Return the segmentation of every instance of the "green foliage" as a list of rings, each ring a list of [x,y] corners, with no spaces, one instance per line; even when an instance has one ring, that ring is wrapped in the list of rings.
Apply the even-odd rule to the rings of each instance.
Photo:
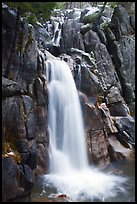
[[[10,7],[13,9],[17,9],[22,17],[23,17],[27,18],[28,22],[34,25],[37,19],[39,21],[42,23],[46,20],[49,20],[51,14],[54,9],[54,8],[58,8],[62,6],[63,8],[63,4],[60,4],[63,2],[3,2],[5,3]]]
[[[33,12],[33,9],[30,3],[32,2],[3,2],[5,3],[10,7],[14,9],[18,9],[20,11],[20,15],[24,15],[25,13],[29,11],[29,12]]]
[[[111,8],[115,9],[114,8],[120,5],[125,8],[129,15],[135,15],[135,10],[134,3],[136,2],[108,2],[108,4]]]
[[[108,5],[110,5],[110,7],[114,9],[116,6],[117,8],[117,3],[119,2],[108,2]]]
[[[108,2],[108,6],[109,4],[111,8],[114,8],[118,6],[119,5],[124,6],[122,7],[126,7],[128,4],[129,3],[133,3],[131,2]]]
[[[28,17],[27,15],[27,20],[30,24],[35,25],[35,24],[37,20],[37,18],[35,14],[33,13],[29,13]]]
[[[57,2],[56,6],[54,7],[57,9],[65,9],[65,3],[67,2]]]
[[[109,25],[108,21],[104,21],[104,22],[100,24],[100,28],[102,29],[106,29]]]
[[[90,23],[94,23],[97,19],[99,15],[99,13],[100,12],[96,11],[94,13],[87,15],[84,16],[84,23],[87,23],[85,24]]]
[[[30,5],[31,3],[33,9],[33,13],[35,14],[38,20],[42,22],[44,20],[48,20],[50,17],[52,11],[55,7],[57,4],[56,2],[30,2]]]

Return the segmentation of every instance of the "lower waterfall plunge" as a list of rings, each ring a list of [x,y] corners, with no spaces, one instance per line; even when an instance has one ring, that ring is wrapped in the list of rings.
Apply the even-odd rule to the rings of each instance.
[[[64,194],[71,198],[72,201],[82,201],[98,199],[105,202],[105,199],[116,196],[117,194],[125,191],[123,185],[127,180],[127,178],[101,172],[94,167],[88,164],[88,161],[84,129],[82,118],[82,114],[78,95],[74,80],[70,69],[66,62],[59,60],[50,60],[52,61],[47,61],[46,72],[48,84],[49,96],[48,122],[50,134],[50,143],[49,147],[50,161],[50,167],[49,174],[44,175],[44,185],[55,188],[57,193]]]

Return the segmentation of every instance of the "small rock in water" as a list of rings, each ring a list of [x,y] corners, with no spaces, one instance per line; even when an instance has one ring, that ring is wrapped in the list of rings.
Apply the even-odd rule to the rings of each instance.
[[[70,200],[69,196],[68,196],[65,194],[58,194],[60,195],[56,195],[57,200],[59,198],[60,198],[64,200],[64,199],[68,201],[69,200]]]

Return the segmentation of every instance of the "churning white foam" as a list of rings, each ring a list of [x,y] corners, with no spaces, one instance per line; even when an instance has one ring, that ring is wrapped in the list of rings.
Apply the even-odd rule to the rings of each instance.
[[[67,195],[70,199],[70,200],[75,202],[78,201],[85,202],[83,201],[88,201],[96,199],[103,201],[107,200],[105,199],[116,197],[118,193],[123,193],[125,190],[123,186],[123,185],[127,180],[127,178],[121,176],[109,174],[104,174],[106,173],[101,172],[96,169],[88,167],[87,169],[79,170],[81,171],[75,170],[71,170],[71,172],[69,172],[62,174],[53,174],[45,175],[44,178],[44,183],[56,188],[57,189],[57,193]]]

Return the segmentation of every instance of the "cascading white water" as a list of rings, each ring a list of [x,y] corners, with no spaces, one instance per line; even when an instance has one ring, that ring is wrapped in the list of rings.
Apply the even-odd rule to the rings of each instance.
[[[58,60],[54,60],[50,61],[47,61],[46,72],[48,84],[49,96],[49,100],[48,119],[50,134],[50,145],[49,149],[50,159],[50,173],[44,176],[44,181],[48,187],[48,185],[56,188],[58,193],[65,194],[70,197],[74,201],[80,201],[91,200],[95,198],[101,199],[102,201],[107,198],[115,196],[117,192],[124,191],[122,184],[126,180],[125,178],[100,172],[96,169],[88,164],[86,145],[82,115],[78,94],[72,74],[68,65],[64,61]]]
[[[56,60],[48,62],[50,66],[47,66],[47,72],[51,74],[48,78],[49,84],[48,83],[49,97],[49,109],[48,111],[49,115],[49,119],[50,141],[51,155],[52,159],[50,160],[51,168],[51,172],[55,171],[56,172],[61,173],[65,171],[62,167],[62,162],[66,171],[72,168],[81,169],[88,165],[87,159],[86,146],[84,135],[84,129],[83,125],[82,116],[77,90],[70,70],[67,64],[64,61]],[[67,169],[66,167],[67,164]]]
[[[53,37],[52,42],[56,44],[54,45],[60,46],[61,32],[61,30],[62,22],[54,22],[54,33]]]

